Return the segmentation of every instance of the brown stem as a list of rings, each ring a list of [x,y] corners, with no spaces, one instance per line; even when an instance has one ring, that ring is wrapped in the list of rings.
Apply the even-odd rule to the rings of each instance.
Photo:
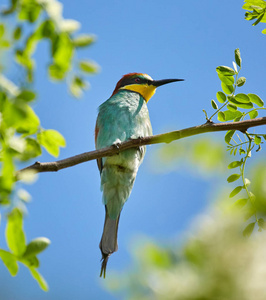
[[[162,143],[169,143],[175,140],[181,139],[187,137],[208,132],[224,131],[231,130],[237,130],[242,132],[246,132],[248,128],[257,126],[266,125],[266,117],[260,117],[262,118],[253,119],[237,122],[219,123],[207,122],[201,125],[162,134],[134,139],[126,141],[118,145],[108,147],[84,153],[64,159],[53,162],[43,162],[45,163],[36,162],[32,165],[18,171],[17,173],[17,177],[19,180],[19,175],[23,172],[29,170],[33,170],[37,172],[53,172],[79,164],[85,162],[103,157],[110,156],[114,155],[122,151],[127,149],[146,145]]]

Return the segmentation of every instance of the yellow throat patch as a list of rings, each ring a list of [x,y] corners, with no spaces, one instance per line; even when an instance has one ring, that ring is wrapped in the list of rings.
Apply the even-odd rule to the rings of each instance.
[[[132,85],[127,85],[120,88],[120,89],[124,89],[137,92],[148,102],[149,100],[154,94],[156,90],[156,87],[152,85],[144,84],[130,84]]]

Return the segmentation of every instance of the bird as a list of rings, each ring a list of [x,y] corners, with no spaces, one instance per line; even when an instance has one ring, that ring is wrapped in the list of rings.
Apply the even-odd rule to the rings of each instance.
[[[95,142],[96,150],[113,145],[115,146],[127,140],[140,138],[152,135],[152,129],[147,104],[150,99],[154,94],[157,88],[161,86],[172,82],[183,81],[183,79],[175,79],[153,80],[149,75],[142,73],[130,73],[123,76],[117,83],[111,97],[99,106],[97,119],[95,129]],[[118,250],[117,236],[120,214],[125,203],[129,197],[134,184],[138,169],[142,162],[146,151],[145,145],[138,148],[128,149],[109,157],[105,157],[97,159],[97,163],[101,179],[101,187],[103,204],[105,205],[105,218],[103,232],[99,246],[102,256],[102,260],[100,276],[105,278],[107,263],[110,255]]]

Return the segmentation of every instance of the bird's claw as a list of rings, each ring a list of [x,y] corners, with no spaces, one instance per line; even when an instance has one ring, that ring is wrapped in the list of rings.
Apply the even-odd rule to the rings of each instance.
[[[117,154],[119,154],[121,145],[121,141],[117,141],[113,143],[112,146],[113,148],[117,150]]]

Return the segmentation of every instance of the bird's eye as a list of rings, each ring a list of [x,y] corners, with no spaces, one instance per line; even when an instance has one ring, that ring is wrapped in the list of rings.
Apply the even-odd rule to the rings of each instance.
[[[140,83],[141,81],[141,79],[139,78],[135,78],[135,82]]]

